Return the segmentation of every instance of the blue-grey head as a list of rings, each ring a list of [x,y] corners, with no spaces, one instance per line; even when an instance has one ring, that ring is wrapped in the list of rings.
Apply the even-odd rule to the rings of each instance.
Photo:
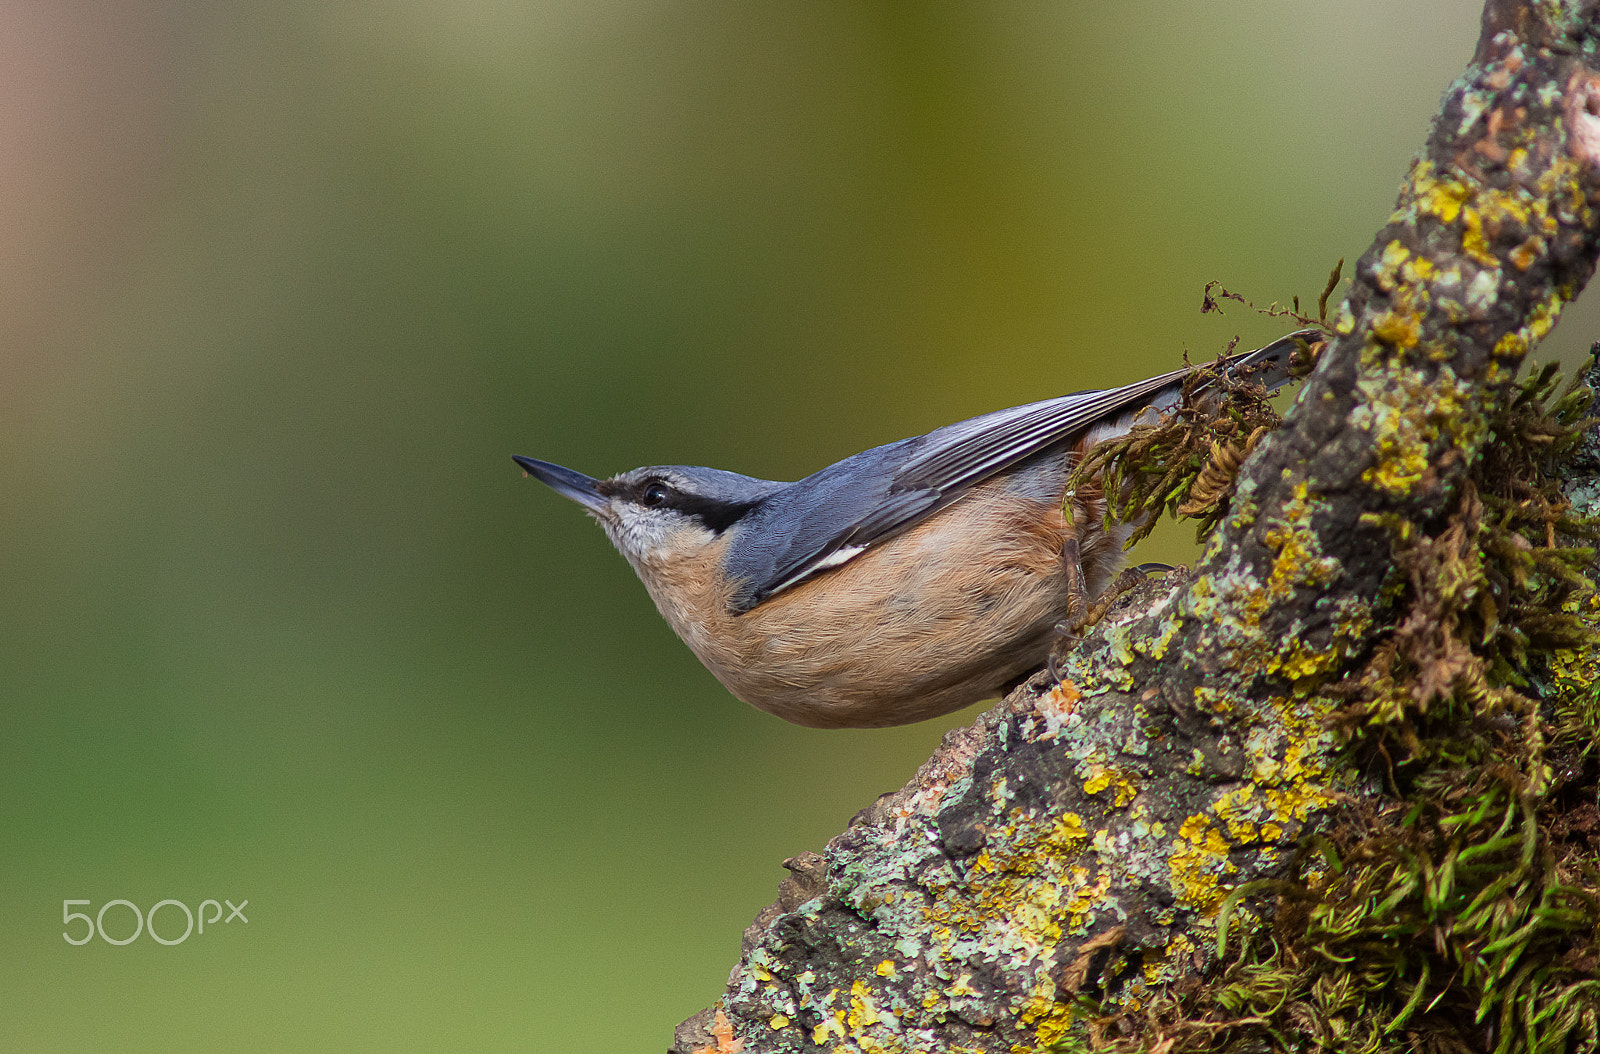
[[[586,509],[601,525],[614,545],[637,570],[652,569],[700,554],[752,513],[765,499],[789,485],[715,469],[687,466],[649,466],[625,472],[608,479],[596,479],[556,464],[516,455],[513,459],[528,473]]]

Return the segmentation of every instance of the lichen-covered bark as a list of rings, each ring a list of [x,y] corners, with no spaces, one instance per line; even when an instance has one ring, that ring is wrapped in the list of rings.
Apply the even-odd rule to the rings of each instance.
[[[1591,275],[1600,238],[1600,19],[1593,4],[1490,2],[1474,63],[1451,88],[1389,221],[1359,263],[1316,370],[1281,426],[1245,464],[1233,502],[1194,574],[1147,585],[1128,596],[1063,660],[1056,677],[1041,674],[970,728],[954,732],[906,788],[871,807],[818,858],[793,862],[796,876],[746,934],[745,953],[718,1005],[680,1028],[674,1051],[1026,1051],[1047,1049],[1068,1035],[1081,995],[1135,1009],[1159,986],[1214,962],[1220,923],[1248,918],[1230,894],[1288,873],[1297,843],[1338,804],[1378,792],[1377,782],[1332,748],[1330,685],[1361,667],[1392,619],[1393,548],[1445,531],[1472,460],[1491,437],[1489,402]]]
[[[1063,1036],[1073,1017],[1072,993],[1115,990],[1127,997],[1205,964],[1214,941],[1213,921],[1229,888],[1275,874],[1340,777],[1328,768],[1318,702],[1207,697],[1207,707],[1235,707],[1224,721],[1195,705],[1173,706],[1159,689],[1127,683],[1126,628],[1151,607],[1171,607],[1183,586],[1153,582],[1127,597],[1093,635],[1096,658],[1118,683],[1099,678],[1057,682],[1046,672],[968,728],[953,733],[907,787],[873,805],[827,847],[825,872],[786,882],[789,911],[780,902],[757,919],[721,1009],[749,1050],[1004,1051],[1042,1049]],[[683,1035],[678,1050],[725,1049],[703,1033]]]

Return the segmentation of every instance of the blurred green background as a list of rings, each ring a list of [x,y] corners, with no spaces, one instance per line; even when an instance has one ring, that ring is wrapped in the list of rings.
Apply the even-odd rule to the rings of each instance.
[[[818,848],[876,794],[899,786],[961,716],[894,731],[822,732],[791,727],[733,701],[671,635],[624,563],[578,510],[520,475],[508,455],[522,452],[600,475],[651,462],[707,464],[787,480],[861,449],[998,407],[1124,381],[1284,329],[1241,308],[1201,318],[1201,286],[1213,278],[1257,300],[1315,299],[1335,258],[1356,258],[1382,221],[1441,92],[1471,54],[1479,2],[790,3],[647,0],[272,0],[250,4],[54,1],[0,7],[0,588],[0,986],[0,1049],[38,1051],[620,1051],[664,1049],[674,1023],[715,999],[737,955],[740,930],[775,893],[782,857]],[[60,914],[64,901],[249,899],[246,917],[177,944],[67,945]],[[1594,296],[1572,308],[1544,350],[1574,361],[1600,329]],[[1188,559],[1192,532],[1173,526],[1144,546],[1144,559]],[[106,926],[122,937],[133,918],[116,906]]]

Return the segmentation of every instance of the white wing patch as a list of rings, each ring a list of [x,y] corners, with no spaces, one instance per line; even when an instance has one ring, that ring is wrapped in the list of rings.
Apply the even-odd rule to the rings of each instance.
[[[770,593],[774,594],[823,571],[845,564],[868,549],[868,545],[854,545],[843,547],[808,565],[799,572],[784,580],[771,589]]]

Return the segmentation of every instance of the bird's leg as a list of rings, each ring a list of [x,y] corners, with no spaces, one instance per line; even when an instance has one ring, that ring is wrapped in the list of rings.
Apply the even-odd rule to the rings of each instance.
[[[1076,536],[1072,536],[1065,541],[1062,548],[1062,562],[1067,582],[1068,600],[1063,624],[1068,628],[1068,632],[1072,633],[1077,629],[1077,616],[1088,613],[1087,587],[1083,571],[1080,544]]]
[[[1078,615],[1087,613],[1086,588],[1081,559],[1081,548],[1075,533],[1070,530],[1062,545],[1061,560],[1067,583],[1067,603],[1063,618],[1054,626],[1058,638],[1048,653],[1047,664],[1052,680],[1059,684],[1062,678],[1057,666],[1059,654],[1063,647],[1076,642],[1082,622]]]
[[[1099,622],[1109,611],[1123,594],[1146,580],[1147,574],[1143,565],[1124,569],[1105,590],[1093,605],[1089,607],[1082,620],[1073,627],[1073,632],[1079,635]]]
[[[1176,566],[1155,562],[1149,562],[1124,569],[1086,612],[1081,621],[1071,626],[1070,632],[1077,637],[1100,621],[1126,592],[1144,582],[1153,573],[1166,573],[1183,570]]]

